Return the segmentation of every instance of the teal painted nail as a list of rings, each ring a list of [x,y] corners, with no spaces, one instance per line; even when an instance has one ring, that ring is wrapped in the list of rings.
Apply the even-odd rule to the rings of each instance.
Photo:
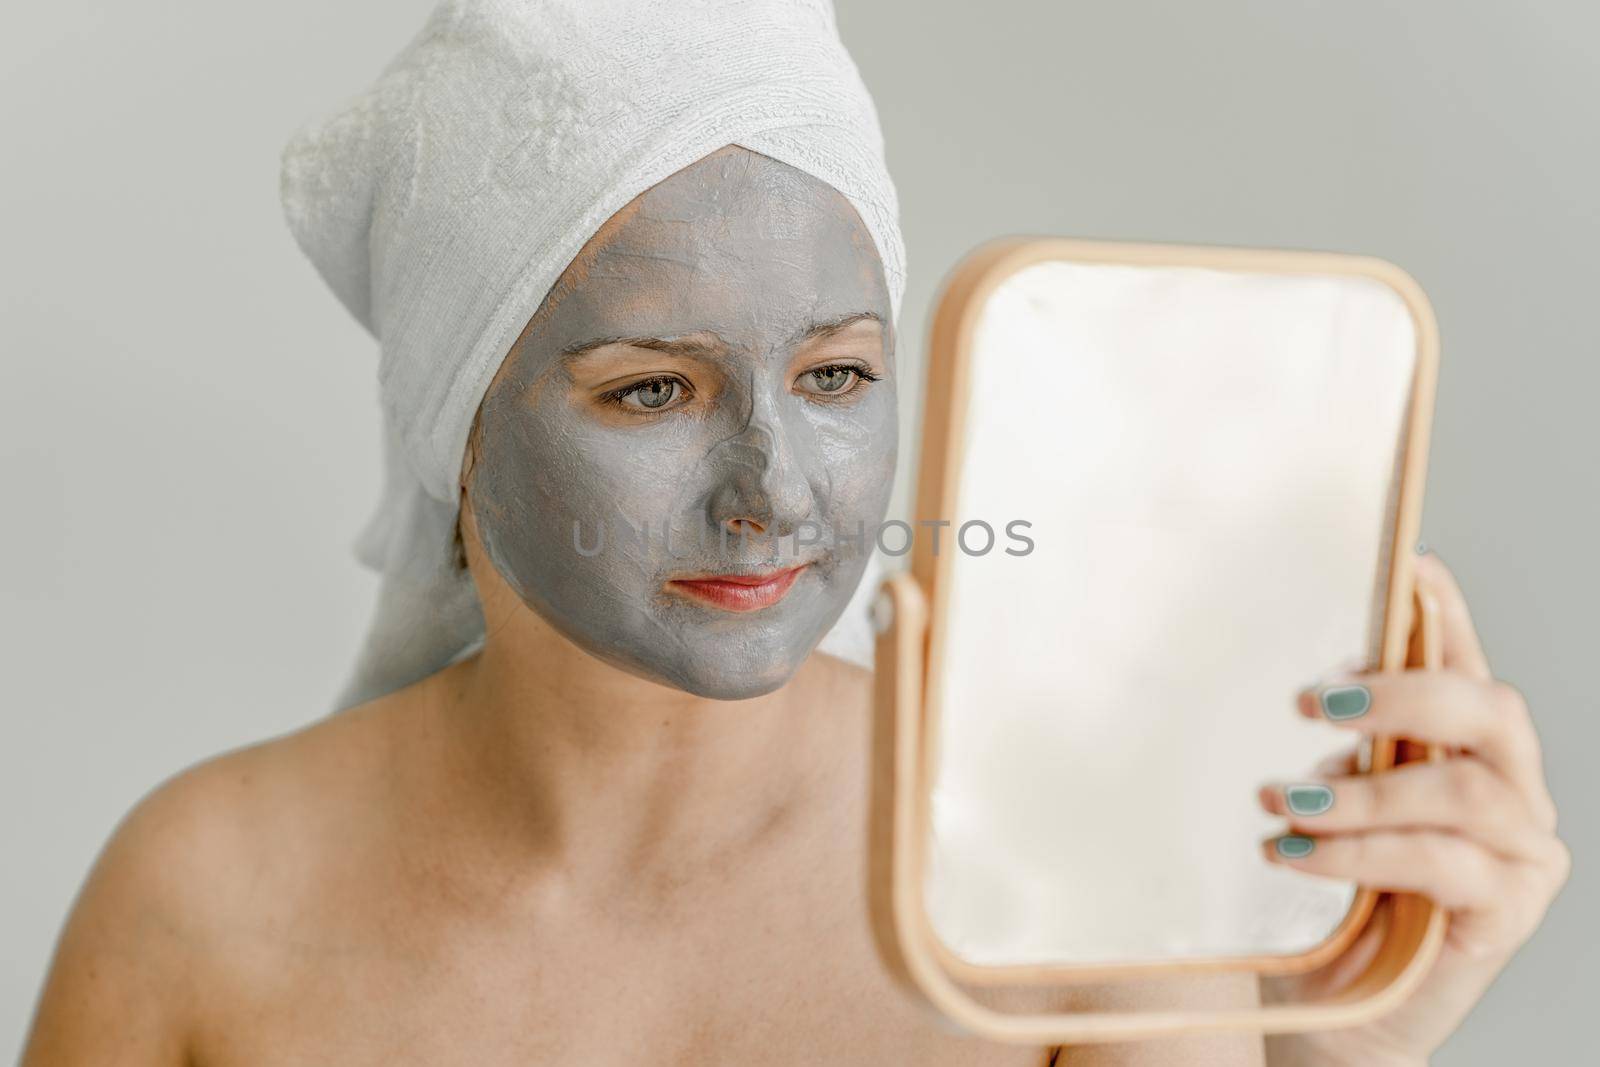
[[[1285,801],[1291,813],[1304,816],[1318,815],[1327,811],[1333,806],[1334,794],[1330,788],[1322,785],[1293,785],[1285,788]]]
[[[1350,685],[1326,688],[1320,695],[1320,702],[1324,715],[1331,720],[1346,720],[1361,716],[1369,710],[1372,702],[1370,691],[1364,685]]]
[[[1277,853],[1284,858],[1295,859],[1303,858],[1309,855],[1313,850],[1315,843],[1313,839],[1305,836],[1291,834],[1276,838],[1275,846]]]

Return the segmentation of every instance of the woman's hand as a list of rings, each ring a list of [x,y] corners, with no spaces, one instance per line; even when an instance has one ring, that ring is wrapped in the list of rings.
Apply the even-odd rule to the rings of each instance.
[[[1349,674],[1301,694],[1299,711],[1363,734],[1395,735],[1440,745],[1446,758],[1369,776],[1355,774],[1354,753],[1320,768],[1318,777],[1262,788],[1262,806],[1289,819],[1289,835],[1265,843],[1271,862],[1380,889],[1423,893],[1450,913],[1442,955],[1410,998],[1392,1012],[1358,1028],[1268,1038],[1269,1063],[1358,1065],[1423,1064],[1473,1007],[1500,969],[1535,930],[1569,874],[1569,852],[1556,835],[1556,811],[1544,778],[1539,742],[1520,691],[1492,676],[1459,586],[1443,563],[1431,552],[1418,559],[1418,582],[1437,598],[1441,612],[1442,670]],[[1357,977],[1383,931],[1379,920],[1332,964],[1307,976],[1264,982],[1267,999],[1325,997]]]

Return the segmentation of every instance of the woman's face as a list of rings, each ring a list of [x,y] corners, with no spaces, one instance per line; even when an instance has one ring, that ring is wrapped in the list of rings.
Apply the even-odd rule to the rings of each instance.
[[[767,693],[787,681],[843,611],[861,576],[891,489],[898,436],[889,297],[872,237],[846,199],[822,181],[764,156],[731,146],[712,154],[647,190],[608,222],[567,269],[512,350],[484,399],[468,496],[484,551],[504,580],[544,619],[587,652],[633,673],[700,695],[731,699]]]

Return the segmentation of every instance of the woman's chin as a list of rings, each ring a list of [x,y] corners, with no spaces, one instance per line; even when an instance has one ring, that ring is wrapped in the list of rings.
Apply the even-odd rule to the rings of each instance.
[[[740,655],[730,655],[725,648],[705,655],[682,654],[669,657],[636,654],[624,649],[587,644],[580,646],[592,656],[613,667],[643,680],[703,698],[727,701],[747,700],[772,693],[788,683],[808,658],[816,641],[801,649],[789,647],[776,650],[746,650]]]
[[[703,698],[727,701],[746,700],[766,695],[781,689],[793,678],[807,657],[790,653],[778,657],[751,657],[742,662],[730,663],[723,661],[703,663],[683,662],[673,664],[671,678],[661,679],[675,688]]]
[[[799,664],[785,664],[782,669],[739,675],[725,674],[716,678],[709,678],[685,689],[695,695],[710,699],[732,701],[750,699],[766,695],[780,689],[790,681],[798,670]]]

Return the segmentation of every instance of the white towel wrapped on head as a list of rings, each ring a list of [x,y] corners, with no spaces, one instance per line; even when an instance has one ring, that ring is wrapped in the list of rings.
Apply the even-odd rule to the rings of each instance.
[[[372,87],[330,118],[301,128],[282,150],[281,194],[287,221],[298,243],[342,302],[380,343],[379,380],[386,439],[386,484],[378,509],[357,543],[358,557],[382,574],[376,614],[358,665],[336,707],[346,707],[400,688],[447,665],[481,644],[484,621],[470,577],[454,565],[453,546],[464,447],[480,401],[504,357],[565,267],[607,219],[645,189],[724,145],[737,144],[805,171],[847,196],[875,238],[897,318],[904,287],[904,257],[895,191],[884,164],[882,136],[870,97],[839,38],[830,0],[444,0]],[[864,664],[871,644],[862,605],[878,570],[875,558],[854,602],[820,647]]]

